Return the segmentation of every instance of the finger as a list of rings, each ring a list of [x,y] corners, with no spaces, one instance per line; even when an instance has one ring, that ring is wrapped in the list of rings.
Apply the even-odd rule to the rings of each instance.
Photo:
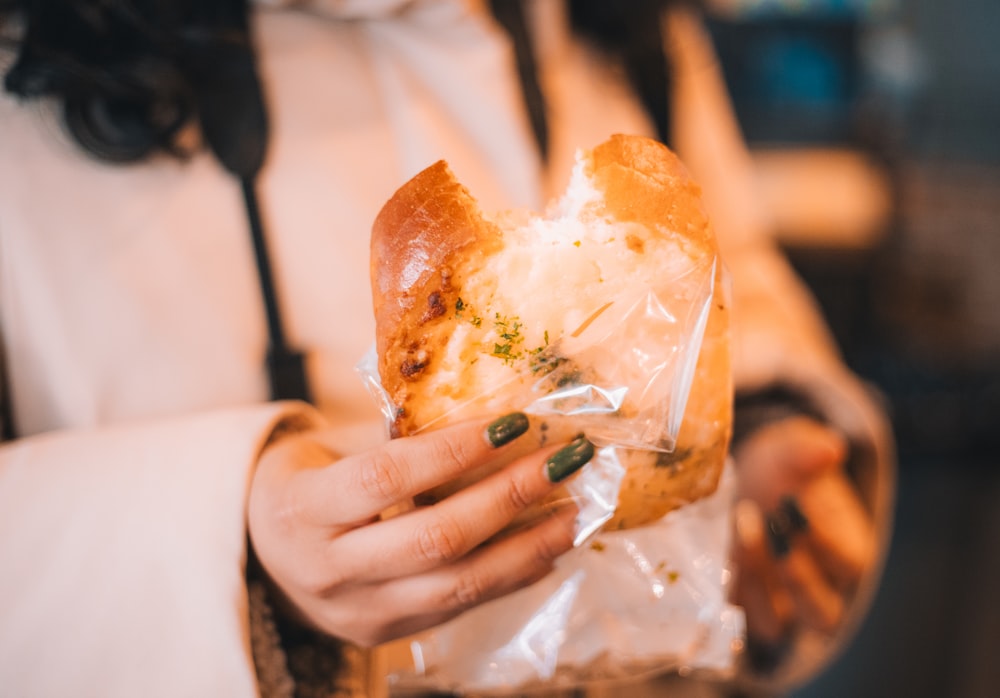
[[[809,478],[840,469],[846,461],[848,450],[846,438],[838,431],[807,417],[791,420],[787,451],[793,460],[799,475]]]
[[[783,559],[777,565],[780,577],[789,590],[802,624],[823,632],[831,632],[839,623],[844,613],[844,599],[824,573],[817,560],[806,546],[794,545]]]
[[[503,596],[537,581],[551,571],[555,559],[573,547],[575,518],[578,512],[574,505],[547,516],[536,525],[490,543],[454,564],[423,574],[402,579],[384,586],[378,601],[389,609],[408,609],[411,614],[437,618],[441,622],[479,604]]]
[[[527,509],[551,493],[562,479],[580,468],[594,456],[594,446],[581,437],[568,445],[546,449],[519,459],[503,469],[431,506],[417,509],[394,518],[356,529],[333,540],[329,546],[329,558],[339,573],[356,582],[370,583],[426,571],[454,562],[503,529]],[[360,566],[351,570],[343,561],[356,560]]]
[[[535,582],[551,571],[554,559],[572,547],[576,507],[570,506],[549,513],[533,527],[487,546],[457,563],[422,575],[402,578],[376,585],[356,585],[338,594],[336,602],[328,604],[317,614],[316,625],[327,632],[363,646],[371,646],[402,637],[439,625],[472,606],[511,592]]]
[[[484,420],[474,420],[442,428],[438,430],[392,441],[379,448],[360,455],[342,459],[328,467],[305,470],[298,474],[292,484],[295,500],[301,513],[318,525],[347,525],[369,520],[384,510],[423,491],[453,479],[471,468],[482,465],[497,454],[497,450],[527,430],[528,419],[521,413],[513,413],[488,423]]]
[[[759,509],[752,501],[744,500],[737,504],[735,513],[737,552],[736,557],[738,566],[735,601],[744,608],[747,617],[748,631],[755,641],[773,645],[779,645],[786,636],[792,611],[791,597],[781,586],[767,544],[763,518]]]
[[[794,605],[788,592],[777,585],[770,584],[766,578],[758,575],[748,575],[740,582],[735,602],[744,609],[747,625],[747,632],[754,642],[772,646],[780,646],[788,636]]]
[[[744,495],[757,501],[765,509],[775,508],[782,493],[796,491],[812,479],[840,469],[847,455],[847,443],[839,433],[810,418],[792,417],[763,427],[748,438],[735,454],[741,473],[741,488]]]
[[[872,563],[875,552],[875,542],[873,525],[857,494],[844,475],[832,474],[815,481],[801,491],[799,495],[800,504],[807,513],[810,523],[806,538],[827,573],[842,591],[854,587]]]

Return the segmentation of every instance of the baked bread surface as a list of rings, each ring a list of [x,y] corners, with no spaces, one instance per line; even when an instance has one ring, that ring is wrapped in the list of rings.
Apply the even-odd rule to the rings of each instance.
[[[379,213],[373,226],[371,268],[380,381],[395,409],[392,436],[405,436],[459,419],[529,409],[533,428],[508,458],[545,443],[568,439],[582,430],[600,445],[613,444],[626,470],[611,528],[626,528],[657,519],[670,510],[715,490],[728,446],[732,415],[728,300],[715,239],[696,184],[677,157],[663,145],[642,137],[617,135],[581,155],[566,194],[545,216],[519,211],[487,216],[442,160],[429,167],[400,188]],[[437,499],[485,473],[478,472],[428,495]]]

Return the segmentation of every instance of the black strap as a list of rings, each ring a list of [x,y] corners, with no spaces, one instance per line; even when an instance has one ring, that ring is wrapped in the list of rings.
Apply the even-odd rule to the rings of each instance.
[[[269,137],[269,121],[261,82],[259,78],[250,34],[246,0],[236,0],[220,10],[220,16],[211,18],[211,24],[221,31],[208,35],[213,41],[199,41],[194,36],[186,48],[185,70],[198,103],[201,127],[206,141],[224,167],[240,181],[256,260],[258,276],[268,327],[268,346],[266,364],[271,400],[294,399],[311,401],[305,370],[303,354],[290,348],[285,338],[256,189],[257,175],[264,163]]]
[[[672,131],[671,114],[672,77],[669,58],[665,51],[662,18],[666,9],[673,5],[697,5],[689,0],[630,0],[626,2],[610,2],[606,0],[572,0],[568,5],[573,32],[588,39],[620,61],[631,84],[654,123],[660,140],[669,145]]]
[[[538,149],[543,162],[548,159],[549,139],[546,105],[538,76],[538,68],[522,0],[491,0],[490,4],[492,13],[498,22],[509,34],[514,48],[519,79],[526,108]]]
[[[6,354],[6,347],[0,340],[0,441],[14,440],[17,436],[17,430],[14,420],[13,405]]]
[[[255,178],[245,176],[241,181],[248,220],[256,261],[258,276],[267,320],[269,345],[266,360],[271,396],[273,400],[296,399],[311,402],[311,396],[306,376],[303,354],[290,348],[286,341],[276,292],[256,193]]]
[[[672,137],[672,126],[670,97],[673,87],[669,59],[664,50],[664,41],[662,17],[665,4],[662,0],[647,0],[628,4],[631,12],[626,13],[626,23],[631,39],[622,46],[622,58],[628,77],[655,125],[660,141],[669,145]]]

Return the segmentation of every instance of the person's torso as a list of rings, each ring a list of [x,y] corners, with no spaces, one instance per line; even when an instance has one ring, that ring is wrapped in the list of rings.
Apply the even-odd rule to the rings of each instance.
[[[0,312],[17,427],[22,435],[66,427],[83,427],[267,399],[265,357],[267,330],[246,215],[238,182],[204,152],[183,163],[161,155],[137,165],[111,165],[85,157],[61,130],[51,104],[17,102],[7,95],[0,97]],[[421,169],[444,157],[487,210],[539,204],[537,158],[519,102],[507,44],[461,3],[431,3],[391,17],[342,21],[293,11],[260,11],[255,16],[262,76],[271,120],[272,140],[258,189],[285,331],[290,344],[306,353],[308,378],[321,409],[338,421],[377,418],[376,407],[353,368],[374,340],[368,258],[369,228],[379,209],[400,184]]]

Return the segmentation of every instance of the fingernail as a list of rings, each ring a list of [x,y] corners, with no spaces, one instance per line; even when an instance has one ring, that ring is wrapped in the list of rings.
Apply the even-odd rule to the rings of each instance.
[[[570,476],[593,458],[595,451],[594,445],[581,435],[572,442],[555,453],[546,461],[545,466],[546,475],[550,482],[557,483]]]
[[[809,525],[808,519],[801,510],[795,497],[791,496],[783,496],[779,504],[779,511],[782,512],[787,521],[788,527],[791,532],[800,532],[808,529]]]
[[[792,537],[808,529],[809,525],[808,519],[801,510],[795,498],[790,495],[785,495],[779,501],[777,508],[766,516],[766,528],[772,551],[777,559],[783,558],[789,553]]]
[[[497,448],[506,444],[525,433],[529,427],[529,421],[526,415],[520,412],[513,412],[497,419],[488,425],[486,432],[487,439],[492,446]]]
[[[788,533],[782,525],[775,518],[768,516],[766,529],[771,551],[776,559],[781,559],[787,556],[790,551],[790,543]]]

